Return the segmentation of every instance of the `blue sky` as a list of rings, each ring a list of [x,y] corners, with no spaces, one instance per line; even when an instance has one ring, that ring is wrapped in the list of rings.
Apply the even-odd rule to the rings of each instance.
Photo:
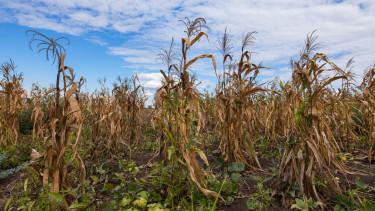
[[[316,29],[320,36],[319,40],[323,43],[322,51],[328,53],[338,65],[344,66],[352,56],[356,60],[352,70],[360,77],[367,67],[375,63],[375,0],[307,0],[303,1],[287,0],[218,0],[214,1],[198,0],[121,0],[106,1],[98,0],[61,0],[0,0],[0,62],[4,62],[11,58],[15,61],[18,71],[24,73],[25,78],[24,83],[29,90],[32,83],[37,82],[44,87],[54,82],[55,66],[45,61],[44,56],[29,49],[28,44],[29,37],[24,32],[29,29],[35,29],[54,37],[64,36],[70,38],[70,44],[67,48],[67,64],[75,68],[77,72],[87,78],[86,89],[93,90],[98,87],[98,79],[105,77],[110,85],[118,76],[129,77],[136,72],[150,97],[160,83],[159,69],[164,68],[157,56],[161,49],[167,48],[172,37],[178,42],[183,32],[183,27],[179,20],[185,17],[205,17],[210,27],[209,40],[202,40],[192,54],[205,53],[214,53],[219,58],[216,48],[218,38],[226,26],[232,37],[234,46],[239,46],[241,38],[247,31],[257,31],[256,40],[252,48],[254,62],[261,62],[270,69],[265,70],[260,74],[262,82],[278,77],[286,81],[290,76],[289,59],[298,54],[303,45],[306,34]],[[211,66],[206,62],[200,62],[192,68],[202,83],[201,88],[213,87],[216,80]]]
[[[4,62],[12,59],[15,63],[17,67],[17,72],[23,72],[25,77],[24,84],[28,90],[31,88],[32,83],[37,83],[44,86],[48,86],[54,82],[54,78],[56,74],[56,64],[46,61],[45,54],[39,53],[34,49],[30,49],[28,44],[31,36],[24,33],[31,28],[10,23],[0,23],[0,33],[2,36],[0,43],[1,48],[0,55],[0,61]],[[109,82],[115,80],[118,75],[125,76],[131,75],[131,71],[127,71],[123,66],[124,65],[121,57],[113,56],[107,53],[106,47],[99,45],[93,43],[85,37],[63,34],[70,40],[70,44],[66,46],[67,54],[66,62],[76,70],[77,74],[82,75],[90,81],[87,85],[87,90],[94,90],[97,86],[97,79],[105,77]],[[59,37],[63,35],[54,31],[38,29],[38,31],[42,32],[50,36]],[[116,38],[117,42],[121,42],[120,39]]]

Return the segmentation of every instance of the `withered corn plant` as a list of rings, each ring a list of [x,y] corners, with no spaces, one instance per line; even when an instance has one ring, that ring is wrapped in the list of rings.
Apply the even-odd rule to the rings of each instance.
[[[161,71],[163,75],[164,79],[162,81],[162,87],[157,90],[154,97],[154,105],[155,107],[152,119],[152,126],[156,132],[157,141],[159,144],[159,152],[158,152],[160,160],[167,159],[167,145],[165,133],[163,132],[165,124],[164,125],[163,121],[172,122],[171,118],[172,112],[166,108],[163,108],[164,103],[163,102],[165,98],[171,94],[171,89],[175,86],[175,82],[174,75],[179,73],[178,68],[174,63],[178,59],[176,54],[174,50],[175,45],[173,37],[172,39],[169,48],[164,50],[160,53],[158,55],[160,59],[166,66],[168,71],[167,72]],[[170,126],[168,124],[168,130],[171,130]],[[163,118],[162,115],[165,115],[166,119]]]
[[[301,194],[307,198],[312,198],[318,201],[324,202],[324,194],[328,194],[332,192],[338,194],[342,193],[342,181],[339,181],[337,176],[340,174],[345,177],[349,172],[344,162],[337,158],[340,149],[329,123],[331,116],[325,109],[331,102],[327,96],[330,95],[329,87],[331,83],[337,80],[347,78],[343,71],[332,62],[328,58],[324,53],[313,53],[317,47],[315,34],[311,33],[307,38],[305,47],[298,61],[292,61],[293,72],[292,77],[293,100],[291,106],[294,112],[293,120],[295,123],[296,128],[292,128],[289,135],[288,146],[284,153],[280,164],[279,173],[279,177],[282,182],[281,184],[282,192],[286,193],[295,185],[297,185]],[[285,193],[283,196],[283,203],[288,204],[287,198]],[[318,185],[320,180],[326,187]]]
[[[217,98],[217,111],[219,119],[216,130],[220,139],[220,148],[226,162],[239,162],[244,163],[251,167],[261,168],[254,146],[254,133],[256,113],[254,100],[251,98],[256,94],[266,90],[256,84],[256,78],[259,72],[261,66],[253,63],[251,59],[251,52],[247,49],[253,41],[255,32],[247,33],[242,40],[241,52],[239,61],[232,62],[233,58],[231,51],[231,43],[228,35],[225,29],[223,37],[219,40],[220,48],[223,58],[223,73],[218,75]]]
[[[14,63],[11,59],[10,61],[5,63],[1,64],[0,69],[1,74],[2,74],[0,82],[0,144],[0,145],[16,144],[20,136],[19,125],[19,115],[24,105],[24,98],[26,97],[24,89],[22,87],[23,78],[22,74],[17,74],[15,71],[15,67]]]
[[[207,147],[214,141],[215,137],[215,128],[218,121],[216,110],[216,96],[212,93],[210,93],[207,89],[206,91],[200,99],[200,107],[201,113],[200,117],[201,119],[201,126],[202,146],[204,150],[206,154],[208,149]]]
[[[155,117],[155,121],[158,127],[162,129],[167,153],[167,161],[172,163],[171,182],[173,182],[173,173],[182,167],[187,168],[190,179],[203,194],[207,196],[216,197],[217,193],[208,189],[205,177],[209,174],[203,168],[197,158],[198,155],[208,166],[208,160],[202,150],[198,147],[200,144],[200,133],[201,123],[200,118],[199,93],[195,86],[195,81],[194,77],[190,75],[190,68],[195,62],[201,59],[208,58],[212,60],[213,67],[216,71],[216,64],[214,56],[210,54],[202,54],[192,58],[189,57],[190,50],[203,36],[208,37],[202,29],[207,28],[205,18],[198,18],[193,20],[185,19],[184,23],[186,27],[185,34],[187,35],[181,39],[181,61],[180,65],[170,64],[168,72],[160,70],[164,78],[162,87],[157,92],[155,101],[157,110]]]
[[[45,119],[46,115],[45,114],[48,102],[52,99],[50,95],[47,92],[47,90],[42,88],[35,84],[34,83],[31,92],[31,101],[33,110],[32,112],[31,119],[33,123],[33,126],[32,137],[34,140],[38,139],[42,139],[46,136],[48,128],[48,125]]]
[[[118,78],[118,83],[113,84],[113,89],[112,91],[116,105],[117,115],[121,117],[119,124],[120,128],[120,131],[117,135],[119,139],[125,139],[125,142],[130,146],[134,142],[136,145],[141,139],[142,132],[141,129],[141,112],[143,112],[146,99],[143,87],[141,86],[137,75],[134,75],[130,80]]]
[[[93,149],[96,153],[96,151],[104,146],[107,146],[111,139],[110,140],[111,129],[111,125],[108,116],[112,114],[110,114],[110,104],[111,100],[108,88],[104,85],[106,80],[99,80],[99,84],[101,84],[100,90],[96,90],[95,93],[91,94],[90,98],[87,105],[88,115],[87,119],[89,123],[91,131],[91,141],[94,147]]]
[[[341,80],[341,86],[336,92],[334,88],[330,90],[330,94],[327,95],[328,100],[331,102],[326,108],[328,113],[329,111],[331,118],[327,119],[330,123],[336,140],[339,146],[341,151],[351,152],[354,148],[355,145],[358,138],[355,129],[356,125],[354,119],[354,111],[356,107],[357,102],[354,95],[354,82],[353,75],[350,69],[353,60],[351,59],[347,64],[345,70],[338,69],[338,71],[344,71],[340,74],[347,76]]]
[[[80,181],[83,182],[85,175],[85,166],[83,161],[77,151],[81,134],[83,120],[79,103],[75,94],[77,91],[78,86],[75,80],[75,73],[72,67],[65,66],[65,50],[63,46],[59,41],[65,38],[57,38],[59,39],[50,38],[40,32],[34,31],[27,31],[33,35],[30,41],[30,48],[35,43],[39,52],[45,51],[47,60],[53,59],[53,63],[58,59],[56,83],[52,93],[54,98],[52,103],[48,104],[46,120],[48,123],[48,132],[44,138],[46,150],[43,154],[44,161],[43,180],[43,184],[50,192],[57,193],[71,185],[68,181],[68,164],[77,159],[80,167]],[[67,152],[72,152],[67,163]],[[51,210],[57,209],[55,205],[51,203]]]
[[[110,95],[108,88],[107,89],[103,83],[101,90],[97,91],[95,95],[92,95],[88,106],[92,137],[92,140],[95,145],[95,149],[99,149],[103,146],[111,151],[124,152],[124,149],[129,149],[131,152],[131,144],[137,144],[142,139],[141,135],[142,129],[141,115],[144,110],[144,106],[146,99],[143,88],[140,84],[137,76],[135,75],[130,79],[126,79],[118,78],[118,82],[113,84],[113,88]]]
[[[369,145],[368,152],[368,160],[370,163],[373,161],[375,154],[375,65],[367,70],[360,87],[362,91],[362,95],[358,96],[361,103],[361,106],[360,106],[363,118],[363,124],[361,125],[361,129],[365,135],[367,139],[368,147]]]
[[[285,144],[290,138],[291,131],[295,128],[295,123],[293,119],[294,114],[292,105],[295,105],[295,100],[290,82],[283,83],[282,81],[274,81],[270,88],[270,92],[268,92],[268,95],[265,100],[258,102],[257,105],[260,117],[260,123],[262,130],[261,134],[265,137],[269,144],[270,150],[275,150],[276,147]]]

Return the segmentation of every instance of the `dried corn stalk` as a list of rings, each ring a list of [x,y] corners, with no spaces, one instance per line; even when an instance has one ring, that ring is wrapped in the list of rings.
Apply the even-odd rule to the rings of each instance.
[[[214,56],[210,54],[203,54],[188,60],[188,53],[191,47],[203,37],[208,35],[201,30],[206,27],[206,21],[202,18],[198,18],[192,21],[188,19],[184,21],[186,28],[186,37],[182,38],[181,49],[182,55],[180,67],[176,65],[172,64],[168,67],[168,74],[161,70],[164,78],[162,87],[157,92],[155,101],[157,110],[155,118],[157,123],[163,130],[164,137],[166,137],[165,144],[168,148],[173,147],[176,151],[176,156],[182,156],[184,162],[188,170],[190,179],[205,196],[217,197],[217,193],[208,189],[205,179],[206,173],[195,156],[199,156],[208,165],[208,161],[202,150],[199,149],[196,142],[199,142],[200,118],[199,94],[194,85],[194,77],[191,77],[189,69],[198,60],[205,58],[210,58],[216,71],[216,64]],[[171,71],[174,71],[175,77],[173,76]]]
[[[41,51],[45,50],[47,61],[52,55],[53,61],[58,60],[56,85],[51,92],[54,99],[49,101],[46,110],[46,117],[48,132],[44,138],[45,139],[46,151],[44,155],[43,186],[50,187],[50,192],[59,192],[64,188],[69,186],[67,178],[68,174],[68,166],[66,160],[66,152],[71,150],[72,154],[71,160],[79,160],[81,176],[80,179],[82,183],[85,177],[85,166],[83,161],[77,151],[81,134],[83,120],[77,96],[78,85],[75,81],[75,74],[73,68],[65,66],[65,49],[58,41],[63,38],[56,39],[47,37],[45,35],[35,31],[27,31],[32,34],[32,38],[30,42],[30,48],[34,42],[38,42],[37,47]],[[55,210],[56,206],[51,203],[51,209]],[[74,134],[76,139],[73,140]],[[62,98],[59,97],[62,93]],[[61,83],[62,87],[60,88]]]
[[[48,117],[50,134],[45,138],[46,140],[47,148],[44,159],[43,185],[48,186],[49,182],[51,185],[50,192],[59,192],[63,186],[67,186],[67,165],[65,159],[65,152],[70,148],[72,151],[72,160],[76,159],[80,162],[81,180],[85,179],[85,169],[83,161],[77,152],[77,147],[79,143],[83,121],[80,106],[75,94],[77,91],[77,85],[74,81],[74,70],[64,65],[65,54],[61,54],[59,59],[60,69],[62,73],[62,79],[63,85],[62,96],[63,98],[59,105],[54,104],[54,110],[58,110],[60,112],[54,113]],[[72,144],[72,140],[73,134],[76,134],[76,138]],[[58,108],[62,105],[61,109]]]
[[[361,128],[366,135],[368,142],[369,146],[368,155],[368,159],[370,163],[373,161],[375,154],[375,64],[373,67],[369,68],[364,77],[360,87],[362,91],[362,95],[359,97],[361,104],[361,111],[363,115],[363,124]]]
[[[279,175],[280,179],[288,185],[281,185],[287,191],[297,182],[300,192],[307,198],[311,197],[319,201],[323,201],[322,194],[327,193],[327,188],[321,189],[321,186],[317,186],[317,180],[324,182],[330,190],[338,194],[342,192],[342,188],[337,178],[337,174],[345,175],[349,173],[344,163],[338,157],[340,149],[329,123],[330,115],[324,108],[331,103],[327,97],[330,93],[327,87],[334,81],[347,78],[343,71],[330,61],[327,56],[321,53],[312,54],[316,46],[314,42],[317,38],[312,34],[308,36],[305,49],[303,50],[299,61],[293,63],[293,76],[292,87],[294,100],[290,102],[294,112],[293,120],[296,127],[290,131],[288,143],[289,145],[283,156],[280,164]],[[289,202],[283,201],[287,204]]]
[[[19,128],[19,115],[24,105],[23,101],[26,96],[24,89],[22,87],[23,75],[15,73],[15,66],[12,60],[8,62],[3,63],[0,67],[0,71],[2,75],[0,82],[0,145],[16,144],[18,140],[20,135]]]
[[[130,147],[133,142],[138,143],[141,139],[141,115],[144,110],[144,105],[146,98],[144,94],[143,88],[140,84],[136,75],[129,79],[131,80],[118,78],[118,83],[113,84],[112,95],[110,95],[108,90],[103,86],[101,90],[91,97],[88,107],[90,114],[93,142],[100,146],[103,144],[110,149],[112,148],[123,152],[124,146]]]
[[[231,45],[227,34],[225,30],[223,38],[220,42],[223,58],[223,74],[217,75],[219,82],[217,88],[217,109],[219,120],[216,130],[220,139],[220,148],[226,162],[242,162],[252,167],[261,168],[260,164],[257,157],[254,146],[254,134],[256,111],[252,97],[256,94],[266,90],[257,85],[255,81],[261,67],[251,62],[251,53],[245,49],[252,43],[254,32],[246,34],[243,40],[242,44],[240,60],[232,63],[232,56],[229,51]],[[226,64],[229,59],[229,65]]]
[[[31,119],[33,123],[33,127],[32,136],[34,140],[42,138],[44,138],[48,132],[48,125],[45,119],[46,118],[45,111],[46,108],[48,104],[52,99],[52,98],[49,94],[46,89],[43,89],[38,86],[34,84],[31,93],[31,100],[33,109],[31,117]]]
[[[260,102],[258,101],[256,106],[260,116],[259,123],[262,129],[260,134],[265,136],[266,139],[269,140],[269,146],[273,150],[280,144],[284,144],[290,139],[290,135],[295,133],[291,131],[296,128],[295,123],[293,120],[294,113],[292,105],[295,105],[293,91],[290,83],[284,83],[280,81],[274,81],[270,89],[271,91],[264,101]]]

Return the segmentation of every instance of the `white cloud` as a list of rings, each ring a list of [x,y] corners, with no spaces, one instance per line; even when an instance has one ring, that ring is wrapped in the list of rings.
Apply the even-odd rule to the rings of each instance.
[[[161,73],[137,73],[140,83],[144,88],[145,94],[147,98],[146,105],[152,105],[154,101],[154,95],[157,89],[160,88],[162,83],[161,84],[162,77]]]
[[[91,42],[100,46],[104,46],[108,45],[108,43],[102,39],[96,36],[91,36],[88,38],[86,39]]]
[[[147,48],[140,49],[136,47],[126,47],[122,46],[120,47],[109,47],[109,51],[108,52],[109,54],[122,57],[125,63],[124,67],[130,69],[141,71],[155,71],[159,69],[160,69],[161,65],[162,65],[160,60],[158,59],[157,55],[159,52],[152,49],[152,46]]]
[[[60,1],[56,0],[15,0],[11,1],[0,0],[0,21],[13,22],[23,25],[77,35],[93,31],[126,33],[127,39],[120,47],[114,46],[108,48],[110,54],[123,57],[125,67],[138,71],[155,72],[164,66],[156,58],[161,48],[167,48],[171,37],[179,38],[183,32],[183,25],[177,20],[187,17],[197,17],[202,16],[206,18],[211,29],[209,42],[202,40],[199,44],[199,50],[192,52],[192,55],[204,52],[216,52],[216,39],[223,31],[226,26],[233,37],[234,45],[239,46],[242,35],[249,31],[258,31],[253,49],[254,53],[253,58],[255,62],[263,61],[263,64],[272,69],[264,71],[264,78],[270,78],[275,75],[286,79],[290,74],[287,70],[290,58],[297,55],[302,47],[307,33],[317,29],[320,36],[319,40],[325,44],[321,50],[334,57],[339,65],[345,65],[347,60],[354,56],[356,62],[353,70],[360,76],[364,69],[375,62],[375,2],[371,0],[345,0],[339,4],[332,0],[307,0],[303,1],[289,0],[218,0],[214,1],[196,0],[125,0],[121,1],[83,0],[79,1],[73,0]],[[207,62],[202,62],[195,65],[192,69],[199,75],[214,77],[212,69]]]
[[[157,89],[161,87],[161,83],[162,77],[161,73],[137,73],[138,77],[142,85],[143,86],[147,89]]]

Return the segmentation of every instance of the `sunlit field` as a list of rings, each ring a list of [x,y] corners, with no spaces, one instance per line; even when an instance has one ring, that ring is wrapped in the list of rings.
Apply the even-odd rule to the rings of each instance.
[[[161,64],[154,73],[160,80],[152,95],[138,73],[123,76],[120,71],[115,81],[100,80],[93,89],[86,89],[87,77],[70,63],[73,59],[67,46],[75,45],[68,37],[32,27],[22,32],[28,41],[21,44],[39,60],[48,64],[50,87],[34,82],[30,89],[23,84],[28,78],[12,58],[0,61],[0,210],[103,210],[154,211],[275,210],[375,210],[375,64],[365,64],[361,74],[353,73],[354,59],[349,59],[343,64],[324,51],[329,45],[323,48],[319,30],[306,31],[299,51],[290,53],[289,77],[266,79],[261,74],[274,71],[258,55],[255,60],[253,48],[261,34],[251,31],[237,35],[231,33],[230,27],[224,27],[218,36],[211,35],[210,20],[203,16],[181,18],[178,23],[181,29],[180,37],[175,37],[154,55]],[[200,88],[202,80],[199,70],[203,66],[211,72],[213,87],[205,89]],[[207,43],[215,45],[216,51],[207,50]]]

